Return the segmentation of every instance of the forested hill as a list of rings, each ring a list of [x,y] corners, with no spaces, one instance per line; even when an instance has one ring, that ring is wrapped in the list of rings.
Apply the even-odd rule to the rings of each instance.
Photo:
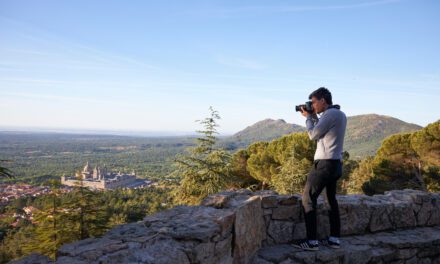
[[[422,127],[416,124],[408,123],[396,118],[388,116],[375,114],[368,114],[364,115],[348,116],[346,135],[344,143],[344,148],[349,152],[352,157],[364,157],[368,155],[374,155],[380,146],[383,139],[393,134],[405,132],[412,132],[421,129]]]
[[[287,123],[285,120],[281,119],[276,120],[268,118],[258,122],[236,133],[230,137],[224,138],[220,141],[222,146],[228,149],[233,149],[242,148],[246,147],[252,143],[258,141],[268,141],[286,134],[305,131],[305,127],[299,125]]]
[[[347,128],[344,145],[344,149],[348,151],[353,158],[362,158],[369,155],[374,155],[376,151],[379,147],[383,139],[392,134],[403,132],[411,132],[423,128],[418,125],[405,122],[401,120],[389,116],[374,114],[361,115],[351,116],[347,118]],[[273,119],[264,119],[229,137],[223,139],[220,144],[224,147],[231,150],[246,147],[252,143],[258,141],[268,141],[279,137],[286,134],[305,131],[305,127],[295,124],[288,123],[282,119],[275,120]]]

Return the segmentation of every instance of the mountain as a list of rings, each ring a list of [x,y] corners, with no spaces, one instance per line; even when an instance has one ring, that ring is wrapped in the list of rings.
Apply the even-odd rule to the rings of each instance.
[[[349,151],[351,157],[356,158],[361,158],[370,155],[374,155],[380,146],[383,139],[393,134],[407,132],[412,132],[421,129],[422,127],[416,124],[408,123],[396,118],[388,116],[375,114],[367,114],[363,115],[359,115],[348,117],[346,134],[344,144],[344,149]]]
[[[369,155],[374,155],[377,150],[380,146],[383,139],[392,134],[404,132],[410,132],[418,130],[422,128],[421,126],[403,121],[389,116],[374,114],[366,114],[347,117],[347,127],[344,144],[344,149],[347,150],[352,158],[362,158]],[[286,134],[306,131],[305,127],[295,124],[288,123],[282,119],[275,120],[273,119],[265,119],[243,129],[230,137],[223,138],[220,142],[220,146],[230,150],[246,147],[252,143],[258,141],[268,141]]]
[[[295,132],[302,132],[306,130],[305,127],[299,125],[287,123],[285,120],[281,119],[276,120],[272,119],[265,119],[258,122],[233,135],[232,138],[236,140],[246,141],[246,140],[250,141],[261,140],[270,140],[281,136],[285,134],[289,134]]]
[[[220,145],[225,148],[230,150],[240,148],[244,148],[256,141],[269,141],[275,138],[281,137],[282,135],[289,134],[295,132],[302,132],[306,130],[306,128],[302,126],[294,124],[287,123],[285,120],[281,119],[276,120],[268,118],[251,125],[229,137],[224,138],[220,141]]]

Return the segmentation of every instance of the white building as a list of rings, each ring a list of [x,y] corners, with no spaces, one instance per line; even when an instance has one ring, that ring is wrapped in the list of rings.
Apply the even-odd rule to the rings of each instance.
[[[62,184],[70,186],[78,186],[82,184],[84,187],[88,187],[94,189],[104,189],[127,188],[136,188],[143,187],[150,184],[151,181],[141,179],[137,179],[134,170],[131,174],[108,172],[105,166],[101,168],[97,165],[93,170],[88,161],[82,171],[75,176],[62,176],[61,181]]]

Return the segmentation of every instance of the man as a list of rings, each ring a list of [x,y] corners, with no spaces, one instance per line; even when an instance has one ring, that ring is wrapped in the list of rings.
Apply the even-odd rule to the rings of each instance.
[[[330,225],[330,236],[320,242],[333,248],[339,248],[340,224],[340,220],[338,204],[336,198],[337,181],[342,175],[342,160],[343,144],[346,126],[346,118],[345,113],[339,110],[339,105],[333,105],[332,98],[330,91],[323,86],[313,92],[309,95],[313,108],[313,113],[309,113],[303,107],[301,114],[306,117],[306,124],[308,135],[311,140],[317,140],[317,148],[314,157],[314,163],[312,168],[308,175],[302,196],[302,202],[305,218],[307,238],[294,242],[293,246],[307,250],[319,250],[317,235],[317,218],[316,214],[317,204],[317,198],[325,187],[323,194],[329,217]],[[317,114],[322,114],[318,120]]]

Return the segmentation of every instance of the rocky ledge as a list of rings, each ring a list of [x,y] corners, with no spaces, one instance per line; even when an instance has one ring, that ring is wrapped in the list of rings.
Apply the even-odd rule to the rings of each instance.
[[[401,263],[420,263],[427,264],[440,263],[440,227],[420,227],[412,229],[385,232],[381,232],[370,234],[344,237],[340,239],[341,245],[340,249],[335,249],[321,245],[319,251],[306,251],[296,248],[289,244],[272,245],[261,248],[257,253],[251,263],[256,264],[271,264],[275,263],[286,264],[298,264],[321,263],[335,264],[342,263],[355,263],[360,264],[373,263],[378,264]]]
[[[299,251],[288,244],[295,239],[305,238],[305,225],[300,195],[280,195],[272,191],[264,191],[252,192],[245,189],[223,192],[209,196],[198,206],[178,206],[146,217],[143,221],[117,226],[100,238],[91,238],[62,246],[58,252],[56,261],[52,261],[43,256],[34,254],[14,263],[152,263],[156,264],[191,263],[335,263],[418,263],[440,263],[440,193],[431,193],[408,189],[389,191],[382,195],[337,195],[341,217],[341,249],[321,248],[319,252]],[[318,225],[319,239],[329,235],[329,225],[326,206],[321,197],[318,200]]]

